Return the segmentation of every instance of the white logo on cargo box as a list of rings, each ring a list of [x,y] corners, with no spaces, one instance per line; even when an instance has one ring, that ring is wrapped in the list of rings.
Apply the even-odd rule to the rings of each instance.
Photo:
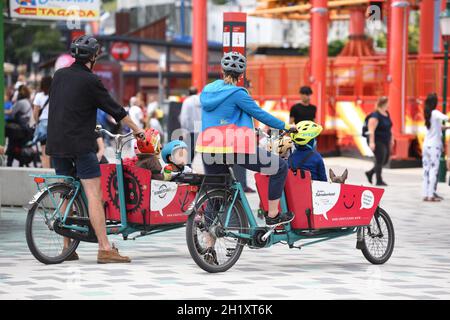
[[[173,182],[168,182],[155,180],[151,180],[151,194],[150,207],[151,211],[158,211],[162,217],[163,215],[162,210],[166,207],[172,202],[175,197],[177,193],[178,185]]]
[[[334,207],[337,202],[339,198],[341,188],[340,184],[324,182],[317,181],[313,181],[312,184],[313,208],[313,215],[323,215],[327,221],[328,220],[327,213],[330,209]]]

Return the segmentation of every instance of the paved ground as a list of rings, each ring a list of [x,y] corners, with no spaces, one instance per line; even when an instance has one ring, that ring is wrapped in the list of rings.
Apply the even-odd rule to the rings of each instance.
[[[446,184],[439,184],[439,193],[447,199],[441,203],[422,203],[421,198],[421,171],[417,169],[385,170],[385,180],[389,183],[382,205],[392,217],[396,233],[396,245],[394,253],[389,262],[381,266],[371,265],[355,247],[355,237],[351,236],[298,250],[279,245],[263,250],[245,249],[237,265],[224,274],[207,274],[197,267],[190,257],[185,244],[183,228],[132,242],[113,237],[121,251],[134,258],[131,265],[96,265],[96,245],[83,243],[78,250],[82,260],[75,262],[67,262],[60,265],[46,266],[39,263],[29,254],[24,235],[25,212],[21,209],[2,208],[0,216],[0,299],[189,299],[273,299],[450,299],[450,187]],[[348,183],[359,184],[366,183],[363,172],[370,166],[369,162],[344,158],[327,158],[327,165],[342,171],[344,164],[351,171]],[[256,207],[257,199],[252,195],[251,201]]]

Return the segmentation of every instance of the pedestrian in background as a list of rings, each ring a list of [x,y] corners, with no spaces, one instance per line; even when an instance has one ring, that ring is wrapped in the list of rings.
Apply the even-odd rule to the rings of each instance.
[[[12,108],[13,104],[13,102],[11,101],[13,93],[11,89],[7,89],[4,93],[4,111],[9,110]],[[5,115],[5,121],[8,121],[12,119],[10,115]]]
[[[25,145],[32,137],[32,130],[30,127],[30,123],[32,116],[32,106],[30,100],[31,91],[26,85],[21,85],[18,90],[17,96],[17,100],[11,109],[5,111],[5,115],[9,115],[12,119],[6,125],[6,134],[8,137],[8,145],[6,153],[7,155],[7,166],[12,166],[14,159],[18,159],[20,163],[19,166],[25,165],[22,160],[21,153]]]
[[[394,139],[391,131],[392,129],[392,122],[388,110],[389,106],[387,97],[382,97],[377,100],[375,111],[370,114],[368,120],[369,147],[374,153],[374,167],[365,173],[370,183],[372,183],[374,173],[377,180],[376,185],[379,186],[388,186],[387,185],[382,178],[382,167],[388,163],[390,156],[390,151],[394,144]]]
[[[140,129],[144,129],[144,114],[140,105],[140,100],[136,97],[132,97],[130,100],[130,107],[128,111],[128,113],[130,117],[133,121]]]
[[[33,142],[33,144],[39,142],[41,146],[41,154],[40,156],[43,169],[44,168],[50,168],[50,160],[49,156],[47,156],[45,151],[46,147],[47,136],[48,116],[48,112],[49,92],[52,80],[52,76],[47,76],[42,78],[40,87],[41,91],[36,94],[33,103],[33,116],[36,123],[36,127]]]
[[[184,100],[182,105],[181,110],[179,117],[181,128],[187,131],[189,135],[190,145],[189,143],[190,149],[189,151],[190,155],[190,160],[191,164],[195,155],[195,145],[198,134],[199,128],[201,125],[201,106],[197,88],[192,86],[189,89],[189,96]]]
[[[443,127],[443,121],[448,121],[449,117],[436,109],[438,101],[438,96],[434,93],[428,95],[425,101],[424,113],[426,132],[422,150],[423,180],[423,201],[432,202],[437,202],[443,199],[436,194],[437,182],[440,158],[443,150],[442,131],[446,127]]]
[[[317,107],[311,104],[311,96],[313,93],[312,89],[308,86],[302,86],[299,91],[301,100],[300,102],[292,106],[290,110],[290,123],[298,124],[301,121],[309,120],[315,122]]]

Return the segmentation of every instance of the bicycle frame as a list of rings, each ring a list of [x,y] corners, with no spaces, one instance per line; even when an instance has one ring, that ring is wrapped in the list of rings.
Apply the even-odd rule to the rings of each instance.
[[[259,227],[241,184],[237,181],[235,181],[230,188],[234,191],[232,200],[227,210],[224,228],[227,236],[249,240],[253,239],[253,237],[256,231],[264,229],[264,227]],[[306,246],[326,241],[331,239],[349,235],[357,232],[357,227],[353,228],[330,230],[320,234],[301,235],[292,230],[291,225],[288,224],[284,226],[284,233],[280,234],[272,234],[267,241],[266,248],[281,242],[287,242],[287,244],[291,246],[297,241],[305,239],[319,239],[304,244],[301,246]],[[239,198],[242,203],[249,225],[249,233],[226,231],[229,223],[234,205]],[[285,195],[283,191],[280,201],[280,205],[282,212],[287,212],[288,209]]]
[[[71,212],[71,208],[77,196],[81,193],[82,200],[88,209],[88,200],[80,181],[70,176],[41,174],[32,174],[30,176],[35,178],[39,192],[34,197],[30,204],[33,205],[36,201],[44,192],[48,191],[51,186],[47,180],[62,180],[71,186],[75,191],[68,201],[65,211],[60,213],[66,199],[62,199],[58,204],[50,191],[48,194],[55,209],[51,217],[53,221],[55,217],[59,218],[64,228],[76,231],[85,232],[89,232],[89,227],[79,226],[65,223]],[[141,231],[128,225],[127,218],[123,170],[122,155],[122,150],[125,144],[129,142],[133,139],[131,133],[124,135],[114,135],[103,129],[97,128],[100,131],[104,132],[114,139],[116,144],[115,153],[115,162],[117,174],[119,205],[121,220],[120,225],[106,225],[107,234],[121,234],[125,237],[132,233]],[[42,189],[40,184],[45,185]],[[153,234],[159,231],[154,231]],[[172,227],[168,229],[174,229]]]

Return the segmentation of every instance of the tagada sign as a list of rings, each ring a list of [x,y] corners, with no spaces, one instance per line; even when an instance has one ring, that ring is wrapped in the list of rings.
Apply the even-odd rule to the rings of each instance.
[[[12,18],[27,19],[53,20],[84,21],[95,21],[100,19],[100,0],[9,0],[10,4],[10,13]]]

